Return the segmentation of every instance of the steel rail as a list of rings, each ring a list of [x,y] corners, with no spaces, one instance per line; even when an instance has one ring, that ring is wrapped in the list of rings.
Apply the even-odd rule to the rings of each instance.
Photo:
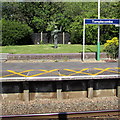
[[[59,118],[59,116],[63,116],[63,117],[67,116],[68,118],[75,117],[90,117],[101,116],[105,115],[104,116],[107,114],[108,115],[112,114],[113,115],[118,115],[119,117],[120,113],[119,115],[120,111],[120,109],[114,109],[112,110],[103,110],[91,111],[87,111],[73,112],[67,112],[55,113],[51,113],[37,114],[29,114],[15,115],[0,115],[0,118],[15,118],[13,119],[18,118]]]

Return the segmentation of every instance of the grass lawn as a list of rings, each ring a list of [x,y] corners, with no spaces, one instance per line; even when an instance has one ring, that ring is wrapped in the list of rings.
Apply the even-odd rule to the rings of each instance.
[[[82,45],[78,44],[66,44],[62,45],[64,44],[60,44],[59,43],[58,48],[52,48],[55,46],[52,44],[42,44],[38,45],[27,45],[11,46],[1,46],[0,48],[2,48],[2,53],[6,53],[19,54],[33,54],[48,53],[78,53],[82,52]],[[97,45],[86,45],[85,50],[87,52],[96,52],[97,50]],[[101,52],[103,52],[103,45],[101,45]]]

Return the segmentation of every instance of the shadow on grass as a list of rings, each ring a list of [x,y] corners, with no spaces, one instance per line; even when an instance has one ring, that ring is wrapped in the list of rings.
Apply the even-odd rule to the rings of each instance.
[[[58,46],[53,45],[50,47],[55,48],[60,48],[62,46],[58,45]]]
[[[88,52],[95,52],[89,48],[87,48],[85,49],[90,51]]]

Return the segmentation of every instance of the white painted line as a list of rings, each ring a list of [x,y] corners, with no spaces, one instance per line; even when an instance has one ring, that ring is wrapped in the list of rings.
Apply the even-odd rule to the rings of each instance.
[[[56,76],[42,77],[12,77],[0,78],[0,80],[28,80],[26,81],[34,79],[35,80],[40,79],[44,79],[42,80],[46,79],[50,79],[49,80],[51,79],[53,80],[57,80],[70,79],[86,79],[87,77],[87,79],[91,78],[95,79],[94,78],[98,79],[96,78],[102,78],[100,79],[105,78],[115,78],[113,77],[117,78],[115,77],[119,78],[119,75],[118,74],[115,74],[111,75],[99,75],[93,76],[89,75],[83,76]]]

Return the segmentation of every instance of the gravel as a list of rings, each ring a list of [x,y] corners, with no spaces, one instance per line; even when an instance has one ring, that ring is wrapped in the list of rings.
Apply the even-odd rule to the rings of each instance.
[[[119,99],[116,97],[98,97],[100,98],[87,99],[89,98],[72,99],[65,99],[61,100],[53,99],[38,99],[27,102],[21,101],[20,100],[10,101],[6,100],[6,99],[1,101],[2,107],[2,114],[4,115],[21,114],[31,114],[44,113],[48,113],[65,112],[77,112],[81,111],[98,110],[105,110],[114,109],[118,109],[118,103]]]

